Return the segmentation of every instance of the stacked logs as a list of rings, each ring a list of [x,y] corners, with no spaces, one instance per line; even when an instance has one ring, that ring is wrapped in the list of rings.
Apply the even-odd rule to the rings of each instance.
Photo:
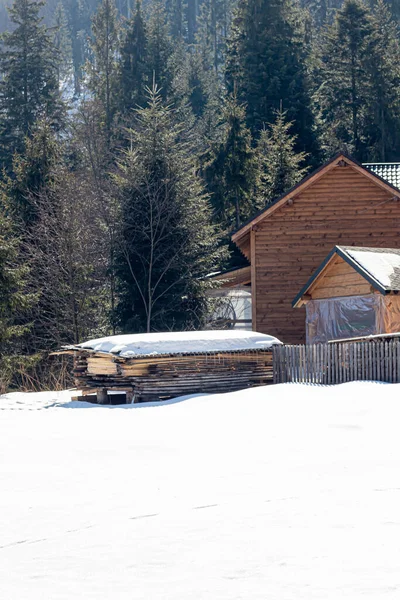
[[[76,386],[86,394],[104,390],[133,392],[134,402],[142,402],[168,399],[182,395],[197,393],[223,393],[272,383],[273,375],[272,350],[253,350],[199,354],[143,356],[132,358],[123,358],[116,355],[85,350],[74,350],[74,374]]]

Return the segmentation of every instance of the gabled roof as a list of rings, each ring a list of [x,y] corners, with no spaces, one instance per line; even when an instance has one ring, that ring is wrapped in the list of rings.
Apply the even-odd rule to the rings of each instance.
[[[377,175],[395,187],[400,189],[400,163],[363,163],[363,166]]]
[[[393,291],[400,291],[400,249],[345,246],[335,246],[327,257],[311,277],[293,301],[291,306],[296,307],[302,298],[308,291],[317,279],[330,265],[337,255],[350,265],[363,277],[370,283],[372,287],[381,293],[386,294]]]
[[[348,165],[364,175],[382,188],[400,198],[400,189],[389,182],[384,180],[374,169],[364,166],[343,153],[339,153],[329,161],[311,173],[282,196],[278,198],[250,219],[238,230],[232,236],[232,240],[236,243],[244,236],[258,223],[272,215],[279,207],[283,205],[289,200],[305,190],[326,173],[335,168],[342,165]]]

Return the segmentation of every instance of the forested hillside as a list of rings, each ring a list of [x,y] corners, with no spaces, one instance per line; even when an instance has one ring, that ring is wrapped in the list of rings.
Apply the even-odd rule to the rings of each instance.
[[[359,0],[298,2],[294,0],[141,0],[48,0],[17,0],[6,9],[7,0],[0,0],[0,153],[0,354],[4,384],[9,384],[5,373],[25,373],[27,363],[35,369],[47,352],[66,343],[113,332],[197,328],[205,325],[209,313],[207,272],[242,263],[229,244],[230,233],[244,221],[341,148],[360,161],[400,161],[400,55],[399,34],[400,2],[369,2]]]

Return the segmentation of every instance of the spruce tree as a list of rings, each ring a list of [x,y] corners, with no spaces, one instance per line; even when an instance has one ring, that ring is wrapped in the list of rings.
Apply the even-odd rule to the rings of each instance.
[[[119,68],[118,104],[120,109],[123,114],[130,113],[132,109],[142,106],[145,101],[145,88],[148,83],[147,52],[147,36],[146,25],[142,14],[141,1],[137,0],[135,13],[132,18],[128,23],[126,33],[120,49]]]
[[[85,36],[84,26],[85,20],[83,16],[83,3],[79,0],[64,0],[64,5],[67,18],[72,47],[72,56],[75,94],[79,95],[81,91],[82,69],[85,59],[85,43],[87,35],[89,35],[89,30]]]
[[[256,168],[255,153],[252,147],[252,140],[250,132],[245,123],[245,108],[240,105],[235,97],[231,96],[227,101],[224,111],[225,129],[222,142],[212,150],[205,162],[204,173],[211,195],[215,218],[229,231],[240,226],[250,215],[255,210],[254,193],[256,177]]]
[[[24,153],[14,155],[13,162],[12,174],[8,176],[0,183],[1,203],[13,220],[16,229],[23,238],[37,220],[37,203],[40,195],[51,183],[55,165],[60,161],[60,149],[50,123],[45,119],[37,123],[32,131],[31,137],[26,139]]]
[[[112,126],[113,119],[115,112],[117,90],[115,86],[117,73],[117,57],[119,29],[117,19],[117,13],[114,0],[102,0],[97,12],[93,18],[92,29],[93,36],[91,41],[92,61],[87,63],[87,69],[89,76],[89,86],[95,97],[102,104],[104,112],[104,123],[108,144],[111,144]]]
[[[0,209],[0,393],[6,392],[13,378],[15,367],[14,363],[17,359],[20,364],[22,359],[19,343],[20,338],[29,331],[29,325],[21,324],[21,320],[27,316],[29,310],[35,302],[35,296],[26,292],[26,284],[27,269],[21,265],[19,258],[19,243],[13,232],[13,228],[11,222]]]
[[[366,6],[359,0],[346,0],[342,9],[337,12],[334,24],[327,29],[320,59],[320,85],[316,95],[324,130],[325,146],[329,154],[342,148],[353,154],[360,161],[367,159],[367,144],[365,133],[368,117],[368,99],[371,94],[371,83],[366,66],[371,49],[371,38],[373,30],[372,18]]]
[[[24,137],[30,135],[33,124],[39,117],[44,116],[50,121],[53,127],[59,127],[62,120],[63,108],[59,94],[57,77],[58,67],[58,55],[49,31],[42,23],[40,12],[44,2],[35,0],[16,0],[10,10],[10,17],[15,26],[14,30],[3,35],[3,44],[0,53],[0,71],[3,77],[0,83],[0,166],[10,169],[13,153],[23,151]]]
[[[54,43],[58,55],[57,78],[59,89],[63,84],[65,85],[72,72],[72,47],[66,14],[62,3],[60,1],[56,7],[53,19],[55,28]]]
[[[170,60],[173,50],[172,40],[169,34],[166,13],[162,0],[152,0],[149,10],[148,27],[148,44],[147,63],[148,81],[155,82],[160,89],[163,99],[169,98],[171,90],[172,76],[170,68]]]
[[[293,123],[287,122],[285,113],[281,110],[276,113],[276,121],[267,129],[263,129],[259,138],[256,151],[258,167],[257,178],[257,199],[260,209],[286,192],[303,178],[307,172],[307,168],[302,167],[306,158],[305,153],[296,153],[295,148],[296,137],[290,134]]]
[[[121,203],[121,238],[119,246],[119,297],[118,314],[122,329],[130,332],[193,328],[203,325],[207,305],[205,291],[207,284],[203,277],[218,263],[220,254],[216,249],[217,236],[211,221],[211,210],[200,179],[196,172],[196,161],[185,135],[184,127],[176,123],[174,110],[163,103],[159,89],[153,87],[146,107],[137,111],[137,121],[134,128],[129,131],[131,146],[122,157],[115,179],[116,190]]]
[[[399,31],[398,26],[394,21],[387,6],[383,0],[378,0],[372,15],[372,22],[373,28],[365,68],[369,76],[370,92],[365,100],[367,106],[368,116],[366,122],[364,135],[366,140],[368,160],[374,160],[382,162],[398,160],[400,148],[400,65],[399,58],[400,54]]]
[[[308,55],[305,40],[304,24],[301,13],[293,0],[240,0],[237,12],[233,22],[228,46],[226,75],[228,88],[231,92],[236,88],[239,101],[246,105],[247,124],[256,138],[263,126],[273,122],[276,111],[282,103],[284,109],[293,123],[293,131],[297,136],[297,150],[309,152],[310,162],[318,162],[318,146],[314,129],[314,121],[310,106],[310,90],[308,81],[306,60]]]

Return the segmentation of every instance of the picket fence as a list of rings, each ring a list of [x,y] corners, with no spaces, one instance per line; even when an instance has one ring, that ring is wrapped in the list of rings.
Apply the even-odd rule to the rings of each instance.
[[[274,383],[296,382],[326,384],[334,384],[360,380],[370,380],[394,383],[400,381],[400,342],[396,339],[380,341],[348,342],[304,345],[282,345],[273,347],[273,371]]]

